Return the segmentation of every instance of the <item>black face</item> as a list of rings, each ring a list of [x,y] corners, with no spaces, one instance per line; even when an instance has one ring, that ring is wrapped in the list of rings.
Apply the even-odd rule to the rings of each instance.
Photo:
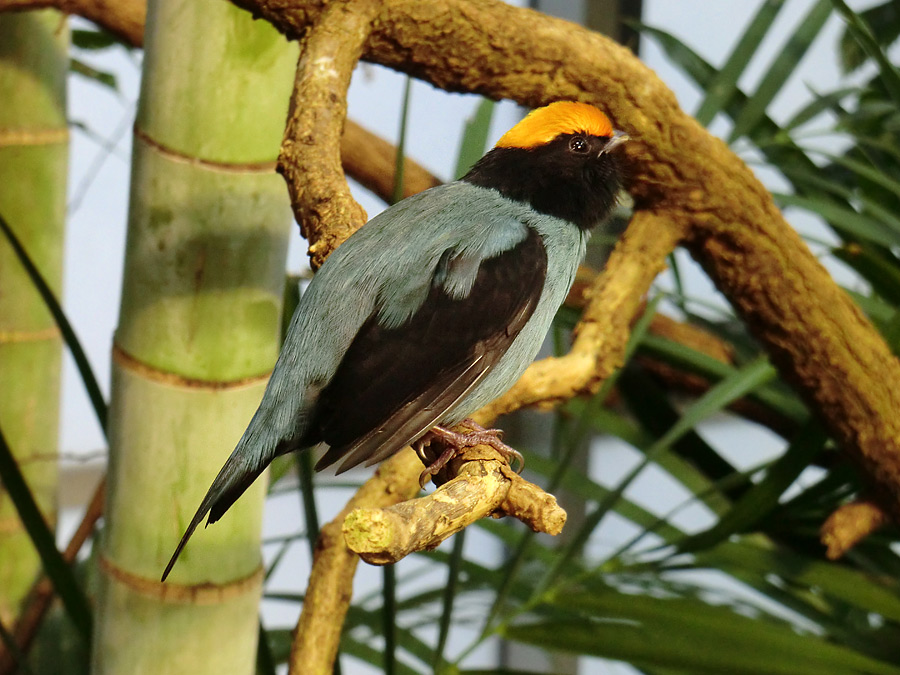
[[[589,229],[605,219],[615,204],[615,198],[620,186],[620,172],[615,152],[600,154],[610,139],[586,135],[567,134],[559,136],[551,142],[533,149],[509,148],[494,148],[475,164],[463,180],[479,186],[496,189],[506,197],[528,203],[537,211],[571,221],[583,229]]]

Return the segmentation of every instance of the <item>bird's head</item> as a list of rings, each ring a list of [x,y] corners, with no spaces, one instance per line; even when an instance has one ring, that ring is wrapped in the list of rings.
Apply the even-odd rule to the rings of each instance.
[[[587,230],[605,219],[615,204],[621,181],[621,170],[614,150],[629,138],[627,134],[614,130],[608,117],[592,105],[576,102],[561,101],[534,110],[502,137],[493,149],[477,162],[463,180],[479,186],[495,189],[511,199],[528,203],[537,211],[565,219]]]

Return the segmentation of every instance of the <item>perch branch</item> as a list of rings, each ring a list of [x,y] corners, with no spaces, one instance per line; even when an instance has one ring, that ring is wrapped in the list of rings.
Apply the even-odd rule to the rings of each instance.
[[[368,563],[380,565],[395,563],[411,553],[435,548],[444,540],[480,519],[488,516],[501,517],[509,515],[520,519],[534,531],[555,535],[562,531],[566,518],[565,512],[557,503],[556,499],[537,486],[525,480],[511,469],[506,459],[491,446],[475,446],[464,451],[452,460],[439,475],[442,479],[451,478],[431,494],[384,508],[361,508],[353,510],[344,521],[343,534],[348,547]]]

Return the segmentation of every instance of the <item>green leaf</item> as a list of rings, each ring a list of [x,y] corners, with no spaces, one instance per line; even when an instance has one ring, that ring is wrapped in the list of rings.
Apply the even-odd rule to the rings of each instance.
[[[345,633],[341,641],[340,653],[352,656],[365,663],[371,664],[376,667],[381,667],[383,663],[383,653],[381,649],[372,647],[359,640],[357,640]],[[397,662],[396,675],[421,675],[421,671],[418,671],[401,662]]]
[[[386,565],[382,567],[383,586],[382,591],[383,603],[381,617],[382,623],[381,627],[384,640],[383,663],[383,671],[385,675],[395,675],[397,666],[396,649],[396,627],[397,621],[395,565]]]
[[[106,31],[98,30],[94,30],[72,29],[71,36],[72,45],[80,49],[96,51],[105,49],[113,46],[122,44],[116,37]]]
[[[257,675],[276,675],[276,662],[270,647],[268,636],[262,622],[260,622],[256,663],[256,671]]]
[[[900,104],[900,73],[895,66],[891,64],[883,49],[879,45],[868,23],[858,14],[851,10],[843,0],[830,0],[835,8],[841,15],[846,23],[848,32],[856,40],[860,47],[867,56],[875,61],[879,68],[880,79],[896,106]]]
[[[721,411],[733,401],[774,378],[776,374],[775,370],[763,356],[736,371],[714,386],[685,410],[681,418],[661,437],[645,450],[645,457],[620,482],[615,489],[588,514],[577,531],[561,549],[557,559],[536,588],[534,596],[538,597],[560,579],[567,565],[583,548],[592,533],[641,472],[687,432],[706,418]]]
[[[62,601],[67,613],[87,644],[90,644],[92,631],[92,615],[89,603],[77,581],[70,566],[66,563],[56,546],[53,534],[48,527],[17,465],[13,455],[0,429],[0,479],[40,557],[45,571]]]
[[[900,197],[900,182],[885,171],[846,156],[838,155],[827,153],[821,154],[835,164],[847,168],[855,174],[884,188],[896,196]]]
[[[863,242],[863,244],[853,244],[833,250],[833,255],[852,268],[871,284],[873,290],[884,300],[895,305],[900,304],[900,270],[895,259],[888,253],[882,253],[882,249]],[[854,297],[859,303],[866,302],[857,296]],[[882,320],[889,321],[892,317],[882,317]],[[878,308],[870,306],[867,311]]]
[[[689,407],[675,425],[654,444],[654,448],[647,452],[650,454],[660,448],[667,447],[703,420],[723,410],[731,403],[774,379],[777,375],[775,369],[763,356],[743,366],[714,386]]]
[[[889,0],[859,13],[863,21],[869,26],[876,41],[882,48],[886,48],[893,44],[900,35],[900,10],[895,0]],[[867,60],[868,56],[858,41],[846,27],[840,39],[840,47],[839,51],[841,64],[846,74],[858,69]]]
[[[436,671],[440,670],[445,663],[445,650],[450,628],[453,612],[454,602],[459,590],[460,573],[462,565],[466,531],[464,530],[454,536],[453,548],[447,570],[447,581],[443,590],[442,605],[437,644],[435,648],[434,662]]]
[[[456,178],[462,177],[481,157],[485,152],[493,114],[495,103],[488,99],[482,99],[471,118],[467,119],[465,124],[454,174]]]
[[[812,635],[797,634],[787,624],[742,616],[727,608],[711,606],[696,599],[653,597],[620,593],[613,590],[589,593],[580,588],[577,592],[555,593],[550,609],[556,611],[551,619],[518,624],[504,628],[503,637],[543,648],[629,661],[639,666],[681,668],[693,674],[765,675],[803,675],[900,674],[900,668],[861,655]]]
[[[672,34],[660,29],[642,23],[626,21],[626,24],[655,39],[670,60],[701,87],[705,90],[717,71],[693,50]]]
[[[732,143],[741,136],[748,135],[757,124],[764,119],[766,110],[771,102],[782,89],[790,76],[795,72],[797,64],[806,53],[813,41],[817,37],[832,11],[830,0],[819,0],[806,15],[795,32],[780,51],[754,93],[749,99],[741,112],[737,117],[728,142]]]
[[[92,80],[117,92],[118,92],[117,78],[111,73],[99,70],[75,58],[70,58],[70,71],[86,78]]]
[[[407,76],[405,82],[402,99],[398,140],[395,157],[395,173],[393,191],[391,203],[398,203],[403,197],[404,176],[405,164],[405,151],[412,83],[413,79],[411,76]]]
[[[6,220],[0,214],[0,230],[9,242],[19,260],[54,319],[72,355],[87,392],[100,426],[105,436],[107,424],[107,405],[86,355],[58,300],[49,286]]]
[[[763,518],[778,504],[779,498],[824,447],[827,437],[818,422],[812,421],[797,433],[790,446],[782,456],[770,466],[764,479],[752,487],[714,526],[703,532],[691,536],[679,543],[678,547],[681,552],[688,552],[708,548],[736,533],[744,531]]]
[[[641,342],[641,351],[652,355],[694,373],[718,380],[731,376],[736,370],[734,366],[722,362],[704,353],[672,340],[656,335],[648,334]],[[761,387],[748,395],[799,424],[808,417],[808,412],[802,403],[792,394],[783,392],[773,387]]]
[[[880,221],[860,213],[851,208],[837,204],[833,201],[823,199],[816,197],[809,197],[779,193],[771,193],[782,208],[792,206],[810,211],[821,216],[832,226],[844,235],[854,239],[859,239],[890,247],[897,243],[897,233]]]
[[[841,101],[858,93],[858,88],[852,87],[847,87],[822,95],[812,91],[814,99],[798,111],[783,127],[783,131],[787,133],[801,126],[814,119],[824,112],[830,111]]]
[[[895,577],[867,574],[862,571],[793,552],[785,548],[755,543],[755,539],[745,538],[735,542],[726,542],[711,550],[697,553],[692,567],[696,569],[747,570],[762,576],[775,574],[796,588],[815,589],[818,594],[837,599],[889,619],[900,622],[900,584]]]
[[[783,0],[766,0],[760,7],[752,21],[742,34],[738,43],[722,67],[712,78],[705,88],[705,96],[694,116],[703,126],[708,126],[717,113],[725,107],[737,89],[737,83],[749,63],[758,50],[759,46],[768,33],[778,14],[785,4]]]

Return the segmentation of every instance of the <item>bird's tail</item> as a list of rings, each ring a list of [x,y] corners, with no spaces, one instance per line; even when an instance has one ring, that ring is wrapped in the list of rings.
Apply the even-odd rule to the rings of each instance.
[[[165,581],[183,549],[197,527],[207,514],[210,514],[206,525],[216,522],[259,476],[268,465],[269,461],[247,461],[246,453],[242,452],[243,438],[214,480],[182,537],[163,573],[161,581]]]

